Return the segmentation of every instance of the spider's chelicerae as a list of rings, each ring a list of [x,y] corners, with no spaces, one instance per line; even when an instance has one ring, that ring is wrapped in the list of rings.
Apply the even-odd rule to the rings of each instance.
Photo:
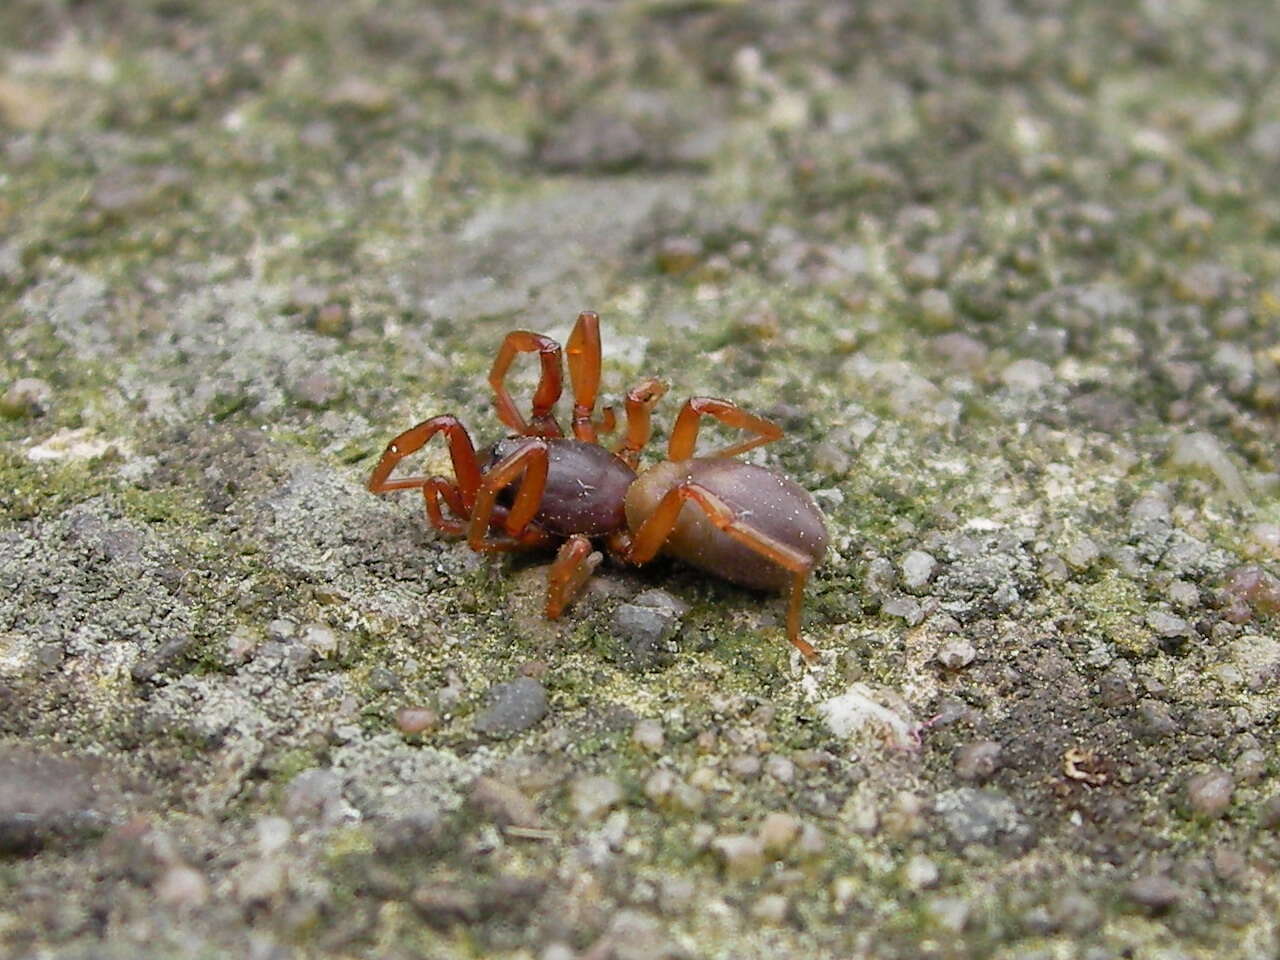
[[[599,319],[594,312],[581,313],[565,348],[573,393],[572,438],[565,437],[552,412],[562,393],[562,348],[554,339],[528,331],[513,331],[505,337],[489,375],[498,417],[514,433],[493,445],[482,465],[466,428],[452,415],[433,416],[390,441],[367,483],[373,493],[420,488],[430,523],[441,532],[465,537],[476,551],[520,550],[561,544],[548,576],[546,614],[554,619],[564,611],[602,560],[593,537],[621,562],[643,565],[661,551],[734,583],[752,588],[789,591],[787,630],[790,641],[812,662],[817,652],[799,635],[803,591],[810,572],[825,554],[828,538],[821,514],[809,494],[793,481],[770,470],[734,459],[739,454],[782,437],[780,427],[723,399],[692,396],[678,414],[663,462],[637,472],[640,454],[650,437],[650,411],[666,389],[659,379],[645,379],[625,395],[626,434],[612,451],[598,444],[598,433],[615,429],[613,410],[606,407],[598,425],[594,415],[601,370]],[[436,432],[446,435],[455,477],[390,477],[399,461],[421,449]],[[542,371],[528,422],[522,417],[505,386],[506,371],[521,352],[537,352]],[[694,456],[700,421],[704,415],[751,434],[747,439],[703,456]]]

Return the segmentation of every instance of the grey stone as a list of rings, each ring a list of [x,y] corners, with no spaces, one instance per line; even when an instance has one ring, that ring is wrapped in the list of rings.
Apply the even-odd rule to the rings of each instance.
[[[1216,767],[1189,779],[1186,786],[1186,795],[1188,807],[1194,815],[1208,819],[1217,819],[1227,812],[1230,806],[1235,786],[1232,776],[1228,770]]]
[[[959,846],[975,844],[1023,849],[1028,848],[1034,839],[1033,831],[1010,798],[995,790],[966,787],[942,792],[935,798],[934,809],[954,843]]]
[[[118,784],[100,762],[24,746],[0,746],[0,853],[31,854],[53,841],[81,842],[102,831],[118,817],[123,809],[124,798]]]
[[[643,605],[636,603],[623,603],[614,611],[613,624],[615,636],[620,642],[622,664],[629,669],[644,670],[660,665],[670,659],[668,644],[675,636],[679,629],[680,623],[678,616],[669,606]]]
[[[937,562],[931,554],[918,550],[912,550],[902,559],[902,583],[905,589],[914,592],[919,591],[926,587],[933,578],[937,569]]]
[[[285,816],[294,821],[312,821],[324,824],[338,823],[342,818],[344,813],[342,778],[331,769],[313,768],[298,773],[288,784],[284,790],[282,808]]]
[[[541,721],[548,712],[548,700],[545,688],[536,680],[530,677],[520,677],[513,681],[496,685],[489,689],[489,705],[476,716],[473,725],[476,731],[496,739],[507,739],[530,729]]]
[[[994,741],[984,740],[970,743],[963,746],[956,751],[954,762],[956,775],[963,780],[981,783],[990,779],[1000,767],[1001,745]]]
[[[1128,896],[1137,904],[1152,913],[1163,913],[1177,904],[1184,898],[1185,894],[1182,888],[1164,875],[1153,874],[1141,876],[1132,881],[1127,889]]]

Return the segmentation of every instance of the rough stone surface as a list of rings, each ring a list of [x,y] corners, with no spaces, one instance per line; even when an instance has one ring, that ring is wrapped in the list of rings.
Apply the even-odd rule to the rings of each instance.
[[[477,732],[499,739],[509,738],[528,730],[538,723],[546,716],[548,709],[548,700],[545,688],[536,680],[530,677],[520,677],[513,681],[495,685],[488,693],[488,705],[476,716],[473,726]]]
[[[0,853],[32,854],[47,844],[59,840],[81,842],[106,829],[123,809],[119,787],[110,775],[91,760],[17,745],[0,746]]]
[[[1274,762],[1280,656],[1280,258],[1280,38],[1274,2],[865,2],[379,3],[10,0],[0,5],[0,957],[28,958],[603,957],[1252,957],[1277,953],[1280,771]],[[811,665],[785,640],[786,597],[739,588],[664,555],[634,568],[596,537],[603,561],[557,621],[543,617],[551,549],[474,553],[460,534],[471,498],[437,485],[445,531],[433,529],[419,488],[371,495],[366,484],[389,440],[445,413],[464,424],[482,465],[516,416],[496,417],[489,372],[509,330],[532,330],[561,343],[558,424],[566,435],[584,379],[568,342],[578,311],[600,312],[602,360],[595,418],[607,448],[644,429],[625,394],[648,377],[665,381],[639,467],[660,462],[687,397],[724,397],[783,431],[736,459],[790,476],[824,512],[830,547],[805,586],[801,633],[820,653]],[[468,452],[451,420],[398,464],[392,479],[453,474]],[[518,336],[504,383],[522,419],[556,360]],[[731,413],[699,419],[698,454],[756,441],[755,422]],[[762,514],[752,482],[723,496],[748,538]],[[585,500],[600,488],[586,471],[569,486]]]

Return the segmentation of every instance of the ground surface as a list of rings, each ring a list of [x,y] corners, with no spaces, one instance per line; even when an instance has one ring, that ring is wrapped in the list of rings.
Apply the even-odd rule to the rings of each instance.
[[[1280,760],[1277,756],[1280,585],[1280,19],[1268,2],[562,2],[545,4],[6,0],[0,22],[0,955],[19,957],[1002,957],[1272,957],[1280,946]],[[539,617],[545,557],[489,562],[429,532],[414,496],[375,498],[361,486],[387,439],[420,418],[451,410],[487,443],[499,435],[483,375],[504,332],[521,325],[561,336],[588,306],[604,316],[607,394],[653,372],[673,385],[656,418],[658,451],[682,395],[724,394],[781,422],[788,435],[756,459],[799,480],[826,510],[833,546],[806,602],[806,634],[824,657],[804,670],[780,636],[780,604],[663,561],[639,572],[609,567],[561,623]]]

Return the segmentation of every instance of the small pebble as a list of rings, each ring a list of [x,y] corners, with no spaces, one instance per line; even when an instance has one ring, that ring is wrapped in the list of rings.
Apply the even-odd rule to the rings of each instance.
[[[657,263],[659,271],[665,274],[678,274],[687,272],[697,265],[703,253],[702,243],[695,238],[679,236],[666,238],[660,242],[657,253]]]
[[[941,265],[937,257],[928,253],[921,253],[913,256],[905,264],[903,270],[903,277],[909,283],[918,287],[931,287],[937,284],[941,276],[942,270]]]
[[[766,894],[758,899],[751,908],[751,913],[753,917],[763,923],[776,926],[784,923],[789,909],[789,903],[786,897],[780,894]]]
[[[768,757],[764,764],[765,774],[779,783],[785,785],[793,782],[795,774],[795,766],[791,760],[779,754],[773,754]]]
[[[336,401],[343,393],[342,383],[331,375],[322,371],[312,371],[292,382],[289,387],[289,394],[301,405],[315,409],[324,409]]]
[[[652,803],[659,804],[665,802],[675,787],[677,782],[675,775],[671,771],[664,769],[657,769],[646,779],[643,789],[644,794]]]
[[[312,321],[312,326],[316,333],[326,336],[337,338],[341,338],[350,332],[351,326],[350,317],[346,307],[339,303],[328,303],[318,309]]]
[[[1045,363],[1033,359],[1025,358],[1013,362],[1001,370],[1000,380],[1013,391],[1026,394],[1037,393],[1054,380],[1053,370]]]
[[[820,856],[826,851],[827,843],[826,834],[814,824],[806,823],[802,828],[796,848],[802,855],[813,857]]]
[[[866,591],[874,595],[882,595],[890,593],[895,587],[897,583],[897,572],[894,566],[886,557],[876,557],[869,562],[865,573],[863,586]]]
[[[515,786],[493,777],[482,777],[476,779],[467,798],[469,805],[486,817],[501,826],[536,827],[541,826],[542,820],[533,801]]]
[[[785,854],[792,846],[799,835],[801,828],[799,820],[788,813],[775,811],[768,814],[761,823],[758,835],[764,851],[777,856]]]
[[[623,793],[621,786],[615,780],[602,776],[589,776],[578,779],[574,784],[571,793],[571,803],[579,819],[588,822],[598,820],[622,801]]]
[[[1280,794],[1274,794],[1259,805],[1257,813],[1258,824],[1261,828],[1269,830],[1280,830]]]
[[[287,818],[276,816],[270,816],[260,819],[256,825],[257,843],[260,854],[265,857],[269,857],[283,850],[288,844],[292,835],[292,826]]]
[[[1232,569],[1227,573],[1225,587],[1227,594],[1232,597],[1243,601],[1255,612],[1266,615],[1280,613],[1280,579],[1270,573],[1258,565],[1249,564]]]
[[[1101,556],[1101,549],[1095,541],[1088,537],[1079,537],[1071,542],[1063,552],[1063,558],[1070,567],[1077,571],[1085,571],[1094,565]]]
[[[287,887],[287,872],[284,862],[277,859],[262,858],[243,863],[238,870],[235,887],[237,897],[243,905],[258,905],[269,904],[281,898]]]
[[[956,775],[963,780],[980,783],[987,782],[999,768],[1002,748],[998,742],[987,740],[970,742],[956,750],[954,761]]]
[[[480,733],[499,739],[506,739],[533,727],[544,718],[548,710],[548,698],[544,687],[538,681],[528,677],[520,677],[513,681],[495,685],[489,692],[490,705],[476,717],[473,726]]]
[[[689,783],[677,780],[671,789],[669,797],[671,806],[677,810],[689,814],[699,814],[706,803],[706,797],[704,793]]]
[[[1155,495],[1144,495],[1134,502],[1129,511],[1129,517],[1131,521],[1141,522],[1150,521],[1168,521],[1170,517],[1170,509],[1168,501],[1163,497]]]
[[[1250,528],[1250,536],[1253,546],[1257,553],[1276,559],[1280,559],[1280,524],[1272,523],[1257,523]]]
[[[204,905],[210,894],[209,887],[202,874],[192,868],[182,864],[175,864],[167,869],[156,882],[155,893],[157,898],[161,903],[181,909],[190,910]]]
[[[406,707],[398,710],[395,716],[395,722],[400,731],[407,735],[414,735],[433,730],[439,725],[440,718],[436,711],[428,707]]]
[[[1228,497],[1238,503],[1246,503],[1249,499],[1248,492],[1241,474],[1216,437],[1206,432],[1197,432],[1178,436],[1172,443],[1170,461],[1176,467],[1183,467],[1191,470],[1206,471],[1215,477]]]
[[[741,754],[732,758],[729,762],[729,771],[736,777],[743,780],[751,780],[757,778],[761,772],[762,764],[760,758],[754,754]]]
[[[1140,877],[1134,880],[1127,889],[1128,895],[1135,903],[1153,913],[1162,913],[1175,905],[1183,898],[1183,891],[1167,877],[1153,874]]]
[[[1267,772],[1268,762],[1267,755],[1263,750],[1256,748],[1250,748],[1241,751],[1234,761],[1232,773],[1236,782],[1251,785],[1260,782]]]
[[[672,610],[663,607],[642,605],[635,603],[623,603],[615,609],[612,622],[614,634],[621,643],[623,665],[632,670],[646,670],[660,665],[668,656],[667,644],[679,630],[680,620]]]
[[[1167,591],[1168,598],[1173,605],[1183,610],[1193,610],[1200,606],[1200,592],[1196,585],[1185,580],[1178,579],[1172,581],[1169,585]]]
[[[924,619],[925,614],[920,602],[912,597],[904,596],[896,596],[885,600],[881,606],[881,611],[886,615],[903,619],[911,627],[918,626]]]
[[[918,303],[921,318],[929,329],[939,331],[950,329],[955,325],[956,313],[951,297],[946,291],[932,288],[921,292]]]
[[[944,641],[937,651],[936,658],[941,665],[949,670],[960,670],[972,663],[976,656],[976,651],[972,643],[963,637],[951,637]]]
[[[1218,848],[1214,851],[1212,861],[1215,874],[1222,880],[1229,882],[1238,878],[1245,872],[1247,865],[1244,857],[1238,850],[1231,847],[1224,846]]]
[[[1168,705],[1161,701],[1151,698],[1144,698],[1138,702],[1137,709],[1140,725],[1140,734],[1147,739],[1160,739],[1171,735],[1177,731],[1179,727],[1178,723],[1173,717]]]
[[[301,638],[303,643],[319,656],[327,658],[337,654],[339,647],[339,640],[337,634],[325,625],[313,624],[308,626],[303,630]]]
[[[766,863],[763,844],[757,836],[741,835],[721,835],[711,841],[710,847],[720,856],[728,877],[738,880],[749,880],[758,877],[763,871]]]
[[[645,751],[656,754],[661,753],[665,745],[665,736],[662,723],[654,719],[644,719],[639,721],[633,729],[632,739],[635,744]]]
[[[638,606],[667,611],[676,618],[682,618],[690,611],[690,604],[659,588],[652,588],[641,592],[634,597],[631,602]]]
[[[933,579],[937,569],[937,562],[933,556],[926,552],[918,550],[912,550],[904,557],[901,565],[902,575],[902,582],[905,589],[913,592],[921,590]]]
[[[1227,770],[1220,768],[1214,768],[1190,779],[1187,783],[1186,791],[1188,806],[1195,815],[1210,819],[1216,819],[1222,816],[1230,806],[1234,789],[1234,780]]]
[[[1051,915],[1056,925],[1067,932],[1080,936],[1092,931],[1097,927],[1101,914],[1097,904],[1083,893],[1069,891],[1056,899],[1050,906]]]
[[[934,887],[939,883],[940,873],[936,864],[926,856],[918,854],[910,858],[903,867],[903,881],[910,889],[920,890]]]
[[[1156,609],[1149,612],[1146,618],[1147,625],[1158,635],[1162,637],[1179,637],[1188,636],[1191,632],[1191,627],[1187,620],[1165,611]]]
[[[41,416],[48,411],[53,394],[52,388],[46,381],[35,378],[22,378],[13,382],[0,398],[0,416],[12,419]]]
[[[929,901],[925,906],[925,910],[938,925],[954,933],[960,933],[967,925],[971,906],[963,899],[958,897],[946,897],[938,896]]]

